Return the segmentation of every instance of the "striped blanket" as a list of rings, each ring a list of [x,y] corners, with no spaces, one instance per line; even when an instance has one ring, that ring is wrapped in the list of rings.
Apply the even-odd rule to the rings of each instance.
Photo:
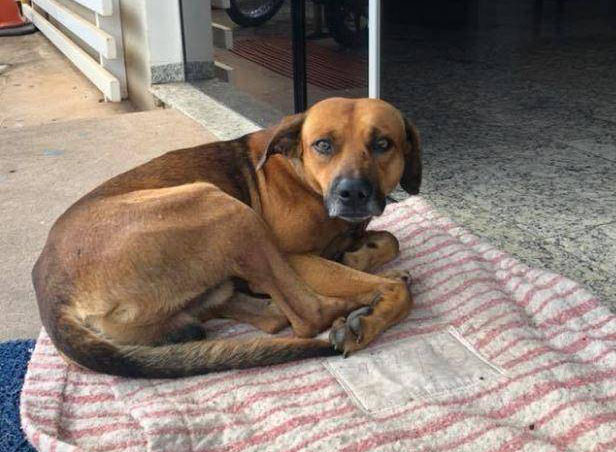
[[[32,356],[21,399],[22,424],[28,438],[39,450],[140,451],[321,451],[603,451],[616,450],[616,317],[580,285],[556,274],[526,266],[436,213],[428,203],[417,197],[388,207],[386,214],[374,222],[373,227],[392,231],[401,241],[401,257],[390,266],[411,270],[415,307],[407,320],[391,329],[367,349],[345,360],[338,357],[290,363],[273,367],[226,372],[178,380],[132,380],[99,375],[63,363],[43,331]],[[221,320],[211,325],[211,336],[225,337],[258,334],[250,327]]]

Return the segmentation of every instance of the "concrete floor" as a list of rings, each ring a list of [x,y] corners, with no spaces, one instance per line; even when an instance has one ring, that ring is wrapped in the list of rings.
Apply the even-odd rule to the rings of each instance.
[[[30,35],[0,38],[0,129],[32,126],[71,119],[100,117],[135,111],[129,101],[118,103],[104,103],[102,94],[39,32]]]
[[[79,72],[40,34],[0,38],[0,210],[3,214],[0,229],[0,340],[35,337],[41,327],[30,278],[31,268],[41,250],[49,230],[56,218],[72,203],[104,180],[167,151],[211,141],[214,137],[197,123],[172,109],[131,114],[133,107],[129,102],[115,103],[98,102],[102,96],[96,88]]]

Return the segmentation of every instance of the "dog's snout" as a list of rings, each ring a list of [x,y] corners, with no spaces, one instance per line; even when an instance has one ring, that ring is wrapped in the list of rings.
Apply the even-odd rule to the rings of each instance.
[[[338,217],[351,222],[362,221],[373,216],[381,214],[385,206],[385,198],[380,193],[377,186],[373,185],[371,181],[365,178],[359,177],[355,178],[339,178],[333,183],[325,200],[325,205],[330,217]]]
[[[367,179],[356,179],[346,178],[339,181],[335,189],[335,193],[343,204],[350,205],[362,204],[368,202],[373,193],[373,186]]]

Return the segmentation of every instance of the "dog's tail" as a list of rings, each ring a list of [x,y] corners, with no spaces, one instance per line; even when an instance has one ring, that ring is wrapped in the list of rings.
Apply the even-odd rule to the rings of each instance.
[[[67,358],[77,364],[94,371],[125,377],[148,378],[175,378],[233,369],[271,365],[296,360],[337,354],[327,341],[316,339],[284,338],[267,337],[241,340],[205,340],[157,346],[141,346],[116,344],[106,339],[71,316],[62,316],[61,321],[45,327],[57,349]]]

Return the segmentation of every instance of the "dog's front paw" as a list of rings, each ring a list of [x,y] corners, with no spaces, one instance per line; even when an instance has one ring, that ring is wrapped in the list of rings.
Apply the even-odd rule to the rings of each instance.
[[[379,332],[373,328],[369,317],[373,314],[373,308],[370,306],[364,306],[352,312],[346,318],[339,318],[333,324],[330,331],[329,339],[332,346],[346,357],[347,355],[363,348],[371,342]]]

